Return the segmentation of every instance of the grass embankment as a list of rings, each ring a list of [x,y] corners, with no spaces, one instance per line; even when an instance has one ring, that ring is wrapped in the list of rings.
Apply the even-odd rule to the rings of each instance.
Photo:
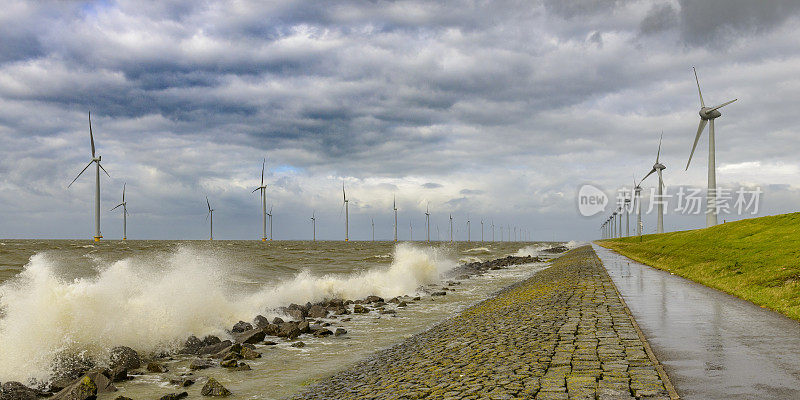
[[[800,212],[783,215],[764,217],[732,222],[705,229],[642,236],[617,239],[597,241],[599,245],[612,249],[634,260],[672,273],[774,310],[800,322]]]

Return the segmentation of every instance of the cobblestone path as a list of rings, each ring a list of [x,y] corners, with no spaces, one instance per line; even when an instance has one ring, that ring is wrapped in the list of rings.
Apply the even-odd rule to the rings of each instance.
[[[448,399],[669,399],[666,389],[609,277],[591,247],[586,246],[571,251],[554,261],[551,267],[433,327],[352,367],[320,381],[295,397],[299,399],[412,399],[425,398]]]

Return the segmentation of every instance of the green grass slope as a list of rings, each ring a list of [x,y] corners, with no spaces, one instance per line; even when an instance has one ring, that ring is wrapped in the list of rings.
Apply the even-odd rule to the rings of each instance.
[[[634,260],[672,273],[752,302],[760,306],[770,308],[800,322],[800,212],[783,215],[764,217],[732,222],[705,229],[641,236],[617,239],[596,241],[599,245],[616,251]]]

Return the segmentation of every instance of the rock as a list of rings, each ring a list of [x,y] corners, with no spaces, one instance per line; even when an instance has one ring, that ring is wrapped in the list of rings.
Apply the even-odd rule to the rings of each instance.
[[[271,341],[265,341],[263,344],[267,346],[272,346],[277,345],[277,342]]]
[[[308,333],[312,330],[310,330],[310,325],[308,321],[301,321],[297,326],[301,333]]]
[[[308,316],[312,318],[323,318],[327,317],[328,313],[327,309],[323,307],[320,305],[315,305],[310,308],[308,312]]]
[[[113,369],[118,367],[122,367],[128,370],[132,370],[141,367],[141,359],[138,353],[130,347],[122,346],[118,346],[111,349],[110,355],[109,368]]]
[[[51,369],[54,371],[54,378],[65,378],[73,381],[83,376],[86,372],[95,367],[95,362],[89,357],[83,354],[69,354],[63,353],[56,356]]]
[[[129,380],[128,375],[128,370],[122,366],[118,366],[110,371],[110,376],[109,376],[112,382],[121,382]]]
[[[226,340],[218,343],[205,346],[198,351],[198,354],[201,355],[215,354],[229,347],[233,344],[230,340]]]
[[[404,301],[400,301],[402,302],[398,303],[397,307],[401,308],[406,307],[407,307],[408,303]]]
[[[343,307],[340,307],[334,308],[330,310],[333,314],[338,315],[345,315],[350,313],[348,309],[342,306]]]
[[[196,380],[192,379],[183,377],[177,377],[179,378],[174,378],[170,380],[170,384],[176,385],[180,387],[188,387],[194,384]]]
[[[254,323],[257,328],[263,328],[268,325],[269,325],[269,320],[265,317],[261,315],[259,315],[254,318]]]
[[[308,307],[295,304],[290,304],[289,306],[283,309],[285,313],[291,317],[296,320],[301,320],[305,319],[308,315],[308,311],[309,305]]]
[[[208,335],[204,337],[202,341],[204,346],[216,345],[217,344],[221,343],[222,341],[219,337],[212,335]]]
[[[196,354],[204,345],[203,341],[192,334],[185,342],[183,348],[178,352],[181,354]]]
[[[373,307],[382,307],[386,305],[386,303],[382,301],[377,301],[372,304]]]
[[[148,372],[155,373],[163,373],[168,372],[168,368],[162,364],[155,362],[150,362],[149,364],[148,362],[146,369]]]
[[[239,363],[238,359],[234,358],[232,359],[223,360],[220,364],[221,367],[228,368],[233,368],[237,367]]]
[[[250,330],[254,329],[253,328],[252,324],[243,321],[239,321],[232,327],[231,332],[235,333],[239,333],[244,332]]]
[[[382,310],[381,309],[380,314],[395,314],[396,312],[396,310],[390,309],[386,310]]]
[[[368,313],[370,309],[363,306],[360,304],[355,304],[354,306],[353,313],[360,314]]]
[[[242,359],[249,360],[257,359],[262,357],[262,355],[256,351],[247,347],[243,347],[239,353],[242,357]]]
[[[28,387],[19,382],[13,381],[4,383],[1,387],[3,389],[0,392],[0,399],[5,400],[34,400],[42,394],[37,390]]]
[[[372,295],[365,297],[365,302],[368,303],[380,302],[384,302],[384,299],[378,296]]]
[[[182,399],[189,396],[187,392],[181,392],[179,393],[173,393],[165,395],[159,398],[159,400],[177,400]]]
[[[336,328],[334,335],[337,336],[343,335],[347,333],[346,329],[342,328]]]
[[[243,362],[239,362],[239,363],[236,367],[231,369],[233,371],[246,371],[251,370],[250,366],[247,364]]]
[[[233,333],[233,336],[236,343],[244,343],[253,344],[258,343],[264,340],[266,333],[261,329],[252,329],[239,333]]]
[[[123,396],[118,396],[114,399],[117,400],[133,400],[133,399]]]
[[[49,386],[49,392],[56,393],[60,391],[74,383],[75,379],[63,378],[53,379],[55,380],[50,381]]]
[[[214,364],[212,361],[204,359],[195,359],[190,363],[189,368],[191,370],[200,370],[209,368],[213,366]]]
[[[442,296],[446,295],[446,292],[444,291],[437,291],[432,293],[431,292],[431,296]]]
[[[53,396],[51,400],[92,400],[96,399],[98,390],[97,386],[88,375],[82,378],[72,385],[65,388]]]
[[[272,322],[272,324],[277,325],[279,325],[285,322],[279,317],[275,317]]]
[[[201,390],[201,394],[204,396],[211,396],[222,397],[231,395],[232,393],[213,378],[208,378],[208,380]]]
[[[327,336],[333,334],[333,332],[326,328],[321,328],[323,329],[316,330],[313,334],[315,335],[313,336],[320,337]]]
[[[95,385],[97,389],[97,393],[111,392],[115,392],[118,390],[112,382],[111,377],[111,371],[107,369],[98,368],[90,371],[86,374],[92,381]]]
[[[266,335],[273,336],[277,336],[277,334],[280,330],[280,325],[276,324],[270,324],[265,327],[261,329]],[[280,323],[283,324],[283,322]]]
[[[284,322],[280,327],[280,329],[276,336],[290,339],[294,339],[300,335],[300,331],[296,323],[288,322]]]
[[[290,345],[291,347],[300,348],[305,347],[305,343],[301,341],[296,341],[298,342],[295,342]]]

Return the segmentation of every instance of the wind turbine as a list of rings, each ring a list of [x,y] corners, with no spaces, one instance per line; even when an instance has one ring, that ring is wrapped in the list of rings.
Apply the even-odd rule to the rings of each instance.
[[[449,215],[450,229],[450,241],[452,244],[453,240],[453,219],[452,214]]]
[[[372,239],[373,243],[375,241],[374,226],[374,218],[371,217],[372,234]]]
[[[426,220],[426,230],[427,242],[430,243],[430,221],[429,202],[426,208],[426,214],[425,212]]]
[[[207,196],[206,195],[207,205],[208,207],[207,220],[210,220],[210,239],[208,240],[213,240],[213,213],[214,209],[211,208],[210,203]]]
[[[481,218],[481,242],[484,242],[484,222]]]
[[[492,218],[491,222],[492,234],[492,242],[495,242],[495,226]]]
[[[268,213],[267,214],[268,218],[269,216],[269,240],[272,241],[274,237],[273,235],[273,231],[272,227],[273,227],[272,223],[272,219],[273,215],[272,214],[273,206],[271,205]]]
[[[264,177],[265,165],[266,159],[263,160],[262,166],[261,181],[261,185],[253,190],[252,193],[255,193],[256,191],[260,191],[261,200],[262,204],[262,236],[261,241],[267,241],[266,230],[267,213],[266,208],[266,186],[264,183]],[[271,215],[270,220],[271,222]],[[270,235],[271,238],[271,232]]]
[[[343,204],[345,208],[345,215],[346,219],[345,224],[345,242],[349,241],[349,201],[346,196],[344,181],[342,185],[343,191]]]
[[[315,243],[316,240],[315,235],[315,224],[316,220],[315,215],[315,211],[316,210],[312,211],[312,215],[311,219],[312,223],[312,239]]]
[[[637,236],[641,236],[641,193],[642,189],[640,185],[641,181],[638,183],[635,182],[635,175],[633,179],[634,191],[634,202],[633,206],[636,210],[637,218],[636,226]]]
[[[126,185],[124,182],[123,189],[122,198],[122,202],[110,210],[111,211],[119,207],[123,207],[123,236],[122,240],[125,241],[127,240],[126,229],[126,218],[128,214],[126,206],[125,195],[125,191]]]
[[[466,224],[468,236],[468,240],[466,241],[470,242],[471,240],[471,236],[470,238],[471,233],[471,229],[470,220],[468,216],[467,220],[467,224]]]
[[[624,200],[624,206],[626,221],[626,231],[625,235],[626,237],[630,236],[630,229],[629,225],[630,219],[630,215],[632,207],[632,201],[627,195]]]
[[[89,111],[89,125],[92,159],[87,165],[68,186],[68,189],[73,184],[92,163],[96,163],[96,174],[95,197],[95,234],[93,238],[95,242],[99,242],[102,237],[100,229],[100,171],[101,169],[110,177],[107,171],[101,166],[101,156],[95,154],[96,153],[91,123],[91,115]]]
[[[394,221],[394,240],[396,243],[398,239],[398,235],[397,231],[398,229],[397,216],[397,212],[398,210],[396,206],[396,198],[393,194],[393,201]]]
[[[734,99],[714,107],[707,107],[705,106],[695,68],[693,67],[699,94],[701,106],[699,113],[701,119],[698,128],[694,142],[686,167],[687,170],[700,137],[707,123],[709,126],[709,149],[708,164],[707,205],[706,218],[707,228],[718,224],[716,197],[715,148],[715,129],[714,120],[721,116],[719,109],[739,99]]]
[[[660,151],[661,145],[661,141],[663,138],[663,131],[660,139],[659,144],[658,151],[656,161],[651,170],[642,180],[642,181],[655,172],[658,174],[659,181],[658,186],[658,191],[657,195],[658,199],[658,212],[657,233],[664,233],[663,222],[663,190],[664,186],[662,172],[666,167],[659,162]],[[716,222],[716,215],[714,218]]]

